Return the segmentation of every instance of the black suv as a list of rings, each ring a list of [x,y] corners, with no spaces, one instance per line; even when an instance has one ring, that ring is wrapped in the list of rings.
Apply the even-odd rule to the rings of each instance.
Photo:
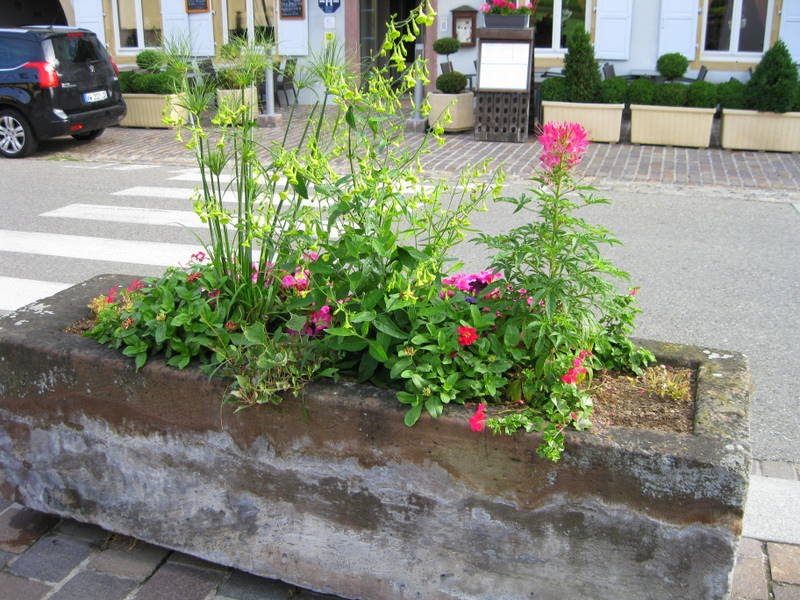
[[[31,26],[22,28],[0,29],[0,154],[12,158],[27,156],[35,151],[39,140],[65,135],[84,140],[96,139],[108,126],[116,125],[125,116],[126,108],[119,88],[117,68],[94,33],[85,29],[65,27]]]

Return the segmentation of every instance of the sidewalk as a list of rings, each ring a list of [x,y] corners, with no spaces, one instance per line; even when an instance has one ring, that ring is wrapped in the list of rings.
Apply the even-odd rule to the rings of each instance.
[[[72,521],[44,515],[0,500],[0,600],[196,600],[304,600],[333,597],[320,595],[216,565]],[[582,169],[590,183],[621,185],[652,191],[653,185],[696,192],[698,196],[734,193],[765,201],[792,202],[800,212],[800,154],[787,154],[605,144],[591,144]],[[732,600],[800,600],[800,464],[765,461],[754,461],[750,493],[733,581]],[[194,159],[169,130],[112,129],[91,143],[78,143],[68,138],[43,142],[37,160],[76,160],[103,163],[155,163],[193,167]],[[528,178],[538,163],[538,145],[532,138],[525,144],[475,142],[470,134],[448,135],[445,147],[435,147],[422,163],[434,175],[448,176],[466,164],[488,158],[502,162],[511,182]],[[257,130],[259,141],[279,140],[281,128]]]

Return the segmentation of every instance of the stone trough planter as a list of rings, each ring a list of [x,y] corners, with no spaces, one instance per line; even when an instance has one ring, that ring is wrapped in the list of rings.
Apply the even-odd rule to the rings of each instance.
[[[86,301],[129,277],[101,276],[0,319],[0,478],[3,495],[40,511],[66,516],[230,566],[346,598],[451,600],[591,598],[720,599],[727,597],[750,471],[748,440],[749,374],[742,355],[676,345],[650,344],[664,361],[698,367],[698,400],[694,434],[672,434],[617,428],[594,433],[570,433],[563,461],[553,464],[535,457],[536,439],[470,432],[466,407],[438,420],[424,419],[410,431],[403,425],[402,410],[390,393],[366,386],[321,384],[310,386],[303,400],[238,412],[220,405],[222,387],[194,370],[176,371],[155,360],[136,374],[131,362],[86,338],[62,332],[70,323],[86,315]]]

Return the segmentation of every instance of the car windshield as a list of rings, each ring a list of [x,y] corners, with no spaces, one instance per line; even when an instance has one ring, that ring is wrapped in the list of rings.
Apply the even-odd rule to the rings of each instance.
[[[101,60],[104,60],[106,55],[104,50],[95,37],[86,36],[82,34],[73,34],[66,36],[59,36],[51,39],[56,59],[62,64],[69,63],[75,64]]]

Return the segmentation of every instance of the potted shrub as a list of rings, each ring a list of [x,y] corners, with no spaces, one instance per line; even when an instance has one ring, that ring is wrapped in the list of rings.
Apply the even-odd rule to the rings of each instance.
[[[658,58],[657,65],[664,82],[657,83],[648,79],[635,80],[631,85],[629,92],[631,116],[631,143],[697,147],[708,147],[717,103],[716,85],[700,80],[689,85],[673,82],[683,76],[688,66],[688,59],[679,53],[669,53]]]
[[[546,87],[542,92],[543,121],[577,121],[586,129],[590,140],[605,142],[619,142],[624,102],[605,103],[599,68],[594,55],[594,49],[588,32],[581,29],[574,32],[569,38],[568,49],[564,59],[564,78],[563,89],[559,83],[546,83],[560,78],[549,78],[541,85],[553,86],[549,91]],[[615,85],[619,91],[619,83],[607,84],[606,93],[615,100],[620,100],[618,93],[613,93],[608,85]],[[564,101],[549,100],[554,92],[559,94],[563,91]]]
[[[603,204],[575,174],[588,145],[580,124],[545,124],[540,138],[542,166],[529,192],[507,199],[516,209],[519,224],[505,232],[480,235],[490,267],[474,274],[449,271],[450,257],[470,232],[469,215],[502,192],[485,165],[464,168],[456,188],[442,180],[428,187],[421,163],[428,139],[406,140],[398,106],[425,72],[423,62],[385,64],[401,50],[389,41],[365,86],[343,64],[322,64],[336,111],[315,110],[296,118],[309,139],[295,144],[256,142],[253,122],[222,110],[210,131],[199,118],[185,133],[203,176],[194,207],[209,227],[204,248],[158,278],[141,281],[103,275],[0,320],[0,492],[35,509],[70,516],[247,571],[350,598],[453,600],[525,598],[535,589],[544,598],[723,599],[728,591],[749,475],[747,370],[741,355],[657,343],[650,346],[665,362],[697,368],[697,398],[692,429],[680,434],[614,426],[589,432],[591,384],[604,368],[642,369],[652,352],[629,338],[637,312],[635,293],[621,288],[625,276],[601,254],[617,242],[609,231],[581,218],[581,208]],[[78,335],[87,302],[97,309],[89,337]],[[407,26],[433,25],[420,6]],[[408,33],[389,23],[387,37],[398,42]],[[225,190],[240,200],[232,205],[221,201]],[[186,104],[201,111],[191,88]]]
[[[432,126],[439,121],[445,132],[457,132],[471,130],[474,125],[474,92],[466,90],[467,82],[466,75],[457,71],[451,70],[441,74],[435,81],[437,92],[429,93],[428,100],[430,107],[428,122]],[[444,37],[436,40],[433,45],[434,51],[448,59],[445,64],[453,66],[448,57],[460,49],[460,43],[457,39],[450,37]],[[449,118],[441,118],[449,112]]]
[[[259,83],[263,82],[269,53],[264,45],[254,45],[241,38],[229,43],[226,54],[230,57],[229,61],[230,65],[217,70],[217,103],[219,109],[236,110],[242,106],[246,107],[245,118],[254,119],[259,113],[258,94],[257,87]]]
[[[798,71],[783,40],[779,40],[764,55],[745,86],[744,102],[747,110],[722,108],[722,128],[721,143],[723,148],[782,151],[789,152],[800,151],[800,113],[796,112],[795,94],[798,83]]]
[[[528,28],[530,24],[530,17],[535,11],[538,0],[535,2],[517,2],[514,0],[489,0],[480,6],[480,10],[483,15],[485,28]]]
[[[169,127],[164,120],[176,120],[187,113],[181,105],[180,91],[184,77],[180,71],[168,67],[166,57],[161,51],[151,49],[140,52],[135,60],[142,71],[122,71],[119,76],[120,87],[128,108],[127,113],[120,125],[126,127],[164,128]]]

